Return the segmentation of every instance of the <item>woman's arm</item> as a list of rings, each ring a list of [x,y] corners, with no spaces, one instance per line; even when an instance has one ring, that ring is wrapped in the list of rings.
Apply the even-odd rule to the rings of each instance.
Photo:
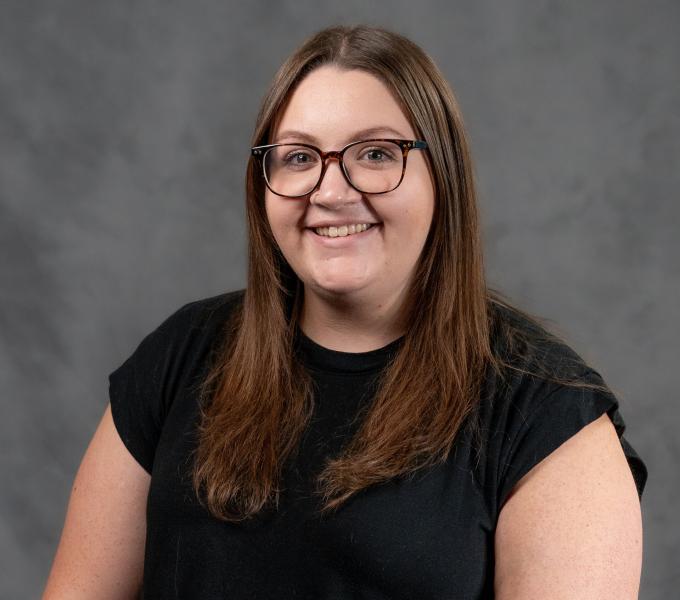
[[[612,422],[606,413],[573,436],[538,464],[517,483],[500,513],[495,536],[496,567],[495,576],[495,597],[499,600],[591,600],[633,600],[638,598],[642,559],[643,541],[641,507],[635,483]]]
[[[151,477],[135,460],[124,445],[113,423],[110,406],[108,405],[79,467],[72,489],[62,534],[42,598],[44,600],[78,599],[129,600],[136,597],[139,592],[142,580],[146,527],[146,502]]]

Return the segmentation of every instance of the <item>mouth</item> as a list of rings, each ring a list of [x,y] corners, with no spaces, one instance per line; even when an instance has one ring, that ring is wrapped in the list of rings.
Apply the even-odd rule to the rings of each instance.
[[[382,223],[367,224],[366,228],[359,231],[355,230],[352,234],[349,227],[335,228],[306,228],[305,232],[309,234],[313,241],[327,247],[342,247],[362,242],[372,237],[381,227]],[[339,233],[337,229],[341,229]]]
[[[358,236],[375,227],[380,225],[382,223],[365,223],[363,224],[353,224],[341,226],[318,227],[308,228],[307,229],[319,237],[330,239],[344,238]]]

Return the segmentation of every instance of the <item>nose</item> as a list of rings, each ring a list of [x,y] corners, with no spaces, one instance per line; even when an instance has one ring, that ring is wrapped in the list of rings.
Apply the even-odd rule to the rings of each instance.
[[[344,204],[356,202],[362,198],[361,193],[352,187],[347,180],[338,159],[329,157],[326,160],[326,167],[321,180],[314,191],[310,194],[310,202],[327,206],[334,207],[340,206]]]

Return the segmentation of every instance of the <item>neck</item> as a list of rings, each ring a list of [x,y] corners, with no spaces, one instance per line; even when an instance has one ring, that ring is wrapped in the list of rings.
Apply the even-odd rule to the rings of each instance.
[[[300,321],[300,327],[305,335],[318,344],[332,350],[347,352],[365,352],[384,347],[405,333],[401,314],[404,290],[398,290],[386,297],[382,294],[379,298],[366,293],[360,295],[321,295],[305,286],[304,298]]]

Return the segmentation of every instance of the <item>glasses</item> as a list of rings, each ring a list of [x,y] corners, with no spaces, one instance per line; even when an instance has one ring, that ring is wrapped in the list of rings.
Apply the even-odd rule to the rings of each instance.
[[[326,170],[328,157],[338,159],[343,174],[348,183],[359,192],[374,194],[386,193],[397,188],[403,179],[409,150],[428,148],[426,142],[421,140],[387,139],[370,139],[353,142],[338,151],[324,152],[312,145],[303,143],[270,144],[251,148],[252,155],[261,160],[266,186],[276,195],[288,197],[303,197],[312,192],[320,183]]]

